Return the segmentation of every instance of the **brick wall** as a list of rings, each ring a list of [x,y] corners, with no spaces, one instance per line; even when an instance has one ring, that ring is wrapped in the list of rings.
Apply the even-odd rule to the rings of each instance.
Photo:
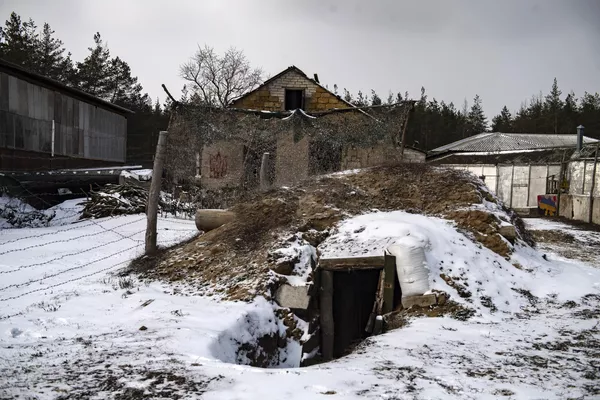
[[[285,109],[285,89],[297,89],[304,90],[305,102],[305,110],[309,112],[316,111],[323,111],[335,108],[347,108],[350,106],[308,78],[294,71],[290,71],[284,75],[237,101],[233,102],[232,107],[273,111],[281,111]]]
[[[243,171],[243,145],[235,142],[220,141],[204,147],[202,152],[201,163],[202,186],[211,189],[215,189],[229,186],[231,187],[238,186],[242,183]]]
[[[425,154],[411,149],[405,148],[404,153],[404,159],[402,159],[399,148],[384,144],[368,147],[361,147],[349,146],[344,149],[342,155],[342,162],[341,164],[342,170],[371,167],[376,166],[396,163],[401,161],[408,162],[416,162],[418,163],[425,162]]]

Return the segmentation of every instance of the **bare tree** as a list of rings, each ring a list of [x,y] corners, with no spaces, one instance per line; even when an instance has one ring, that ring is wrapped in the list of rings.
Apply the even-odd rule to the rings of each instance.
[[[180,67],[180,73],[183,79],[191,83],[189,88],[193,96],[198,98],[202,103],[216,106],[227,107],[232,100],[252,90],[262,82],[263,72],[261,68],[252,68],[242,51],[232,47],[226,51],[223,56],[219,56],[212,47],[206,46],[199,48],[191,59]]]

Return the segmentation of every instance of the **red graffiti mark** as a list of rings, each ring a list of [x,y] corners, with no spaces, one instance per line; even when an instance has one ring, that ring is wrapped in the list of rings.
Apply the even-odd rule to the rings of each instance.
[[[210,171],[210,178],[214,178],[219,179],[224,177],[227,173],[227,157],[222,157],[219,151],[216,155],[210,155],[209,163]]]

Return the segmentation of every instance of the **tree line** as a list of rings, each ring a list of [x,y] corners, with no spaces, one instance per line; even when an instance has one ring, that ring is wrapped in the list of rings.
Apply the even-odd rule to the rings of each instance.
[[[158,100],[153,104],[149,96],[133,74],[127,62],[118,56],[113,56],[100,34],[96,33],[84,59],[80,61],[73,60],[72,54],[66,50],[62,41],[55,36],[55,32],[47,22],[40,29],[32,19],[25,21],[13,11],[0,30],[0,58],[18,65],[32,72],[48,77],[66,85],[76,88],[110,102],[134,111],[128,120],[127,162],[148,164],[151,160],[155,149],[157,132],[167,128],[168,118],[165,108]]]
[[[75,61],[47,22],[40,29],[32,19],[23,22],[20,16],[13,12],[0,30],[0,57],[35,72],[132,110],[136,113],[128,119],[128,162],[142,162],[141,155],[150,160],[156,141],[156,132],[166,129],[168,123],[167,104],[161,106],[158,100],[153,104],[129,66],[121,57],[113,57],[99,32],[94,35],[92,45],[83,61]],[[506,105],[488,122],[481,97],[476,94],[470,105],[466,100],[460,106],[430,97],[422,87],[407,128],[407,145],[429,150],[477,134],[488,131],[552,134],[574,133],[576,126],[583,124],[586,128],[586,135],[600,139],[600,94],[586,91],[580,99],[571,91],[564,97],[555,78],[549,93],[534,95],[513,113]],[[263,70],[252,67],[241,50],[231,48],[221,55],[208,46],[200,47],[188,61],[181,66],[180,75],[186,82],[180,102],[200,102],[225,108],[232,100],[257,86],[264,80]],[[389,92],[384,98],[373,90],[368,93],[359,92],[355,95],[344,88],[341,92],[336,84],[331,90],[348,102],[357,106],[392,104],[412,97],[406,92]]]
[[[564,98],[555,78],[547,95],[540,93],[523,102],[514,115],[506,105],[488,122],[484,111],[481,97],[476,94],[470,106],[466,99],[459,109],[451,102],[439,101],[434,98],[428,99],[425,88],[421,88],[420,96],[416,102],[407,130],[407,144],[428,150],[484,132],[555,134],[574,134],[578,125],[585,126],[585,135],[600,140],[600,93],[585,92],[579,99],[572,90]],[[345,100],[357,106],[391,104],[410,98],[409,94],[394,93],[390,91],[385,101],[372,89],[370,97],[359,91],[355,97],[346,88],[339,94],[337,85],[333,85],[333,92],[340,95]]]

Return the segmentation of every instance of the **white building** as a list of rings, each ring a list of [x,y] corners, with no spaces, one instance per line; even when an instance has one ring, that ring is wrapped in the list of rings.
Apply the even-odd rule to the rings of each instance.
[[[479,134],[435,149],[428,153],[427,161],[449,167],[467,170],[482,178],[490,190],[511,207],[518,210],[537,208],[538,196],[553,192],[547,185],[548,179],[558,181],[562,162],[569,161],[577,149],[577,134],[537,134],[492,132]],[[582,136],[582,145],[597,143],[596,139]]]

